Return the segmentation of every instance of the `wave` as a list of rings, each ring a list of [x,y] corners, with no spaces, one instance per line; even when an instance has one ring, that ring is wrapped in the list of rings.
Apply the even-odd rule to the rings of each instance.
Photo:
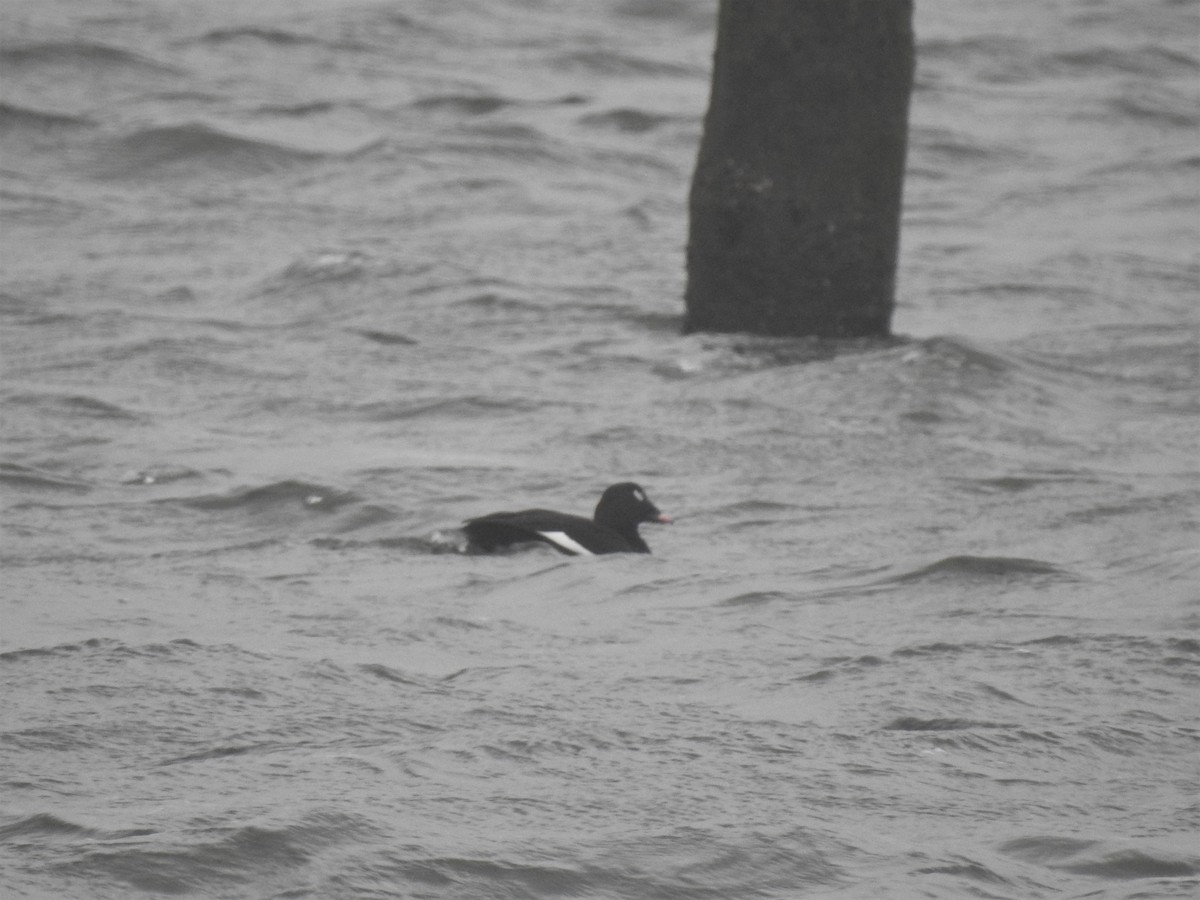
[[[148,893],[222,895],[238,886],[261,884],[263,879],[304,865],[325,850],[373,834],[374,830],[362,817],[330,812],[315,812],[290,825],[275,827],[252,825],[240,827],[218,840],[188,845],[171,845],[159,840],[152,846],[136,845],[114,849],[108,847],[92,849],[75,859],[56,865],[55,869],[66,876],[101,882],[117,882]]]
[[[1066,465],[1053,466],[1050,460],[1058,458],[1075,462],[1079,456],[1059,456],[1079,447],[1094,455],[1098,444],[1104,446],[1105,425],[1118,412],[1107,385],[1121,376],[1118,366],[1120,352],[1074,361],[1050,352],[984,346],[959,338],[938,337],[920,342],[898,359],[905,367],[895,369],[900,421],[918,428],[948,427],[964,430],[964,435],[994,454],[998,445],[1014,449],[1020,458],[1029,458],[1035,467],[1049,466],[1053,477],[1063,476]],[[1035,448],[1043,448],[1051,454],[1041,453],[1034,456]]]
[[[0,136],[7,136],[14,132],[32,132],[38,134],[68,130],[76,130],[95,127],[98,122],[88,117],[28,108],[0,102]]]
[[[414,674],[381,664],[373,663],[357,665],[357,670],[362,673],[382,680],[386,682],[419,688],[437,693],[444,693],[448,690],[443,683],[445,679],[433,679],[420,675]],[[428,730],[439,730],[432,726],[422,726]]]
[[[21,70],[50,66],[70,66],[88,69],[98,73],[115,70],[130,70],[145,72],[180,74],[182,70],[133,51],[100,43],[81,41],[43,42],[44,43],[15,44],[0,48],[0,63],[11,73],[13,69]]]
[[[572,165],[572,158],[563,144],[552,139],[537,128],[525,125],[504,123],[498,120],[482,119],[462,126],[455,137],[435,145],[435,151],[475,158],[482,157],[508,161],[523,165],[535,165],[539,163],[558,165]]]
[[[1004,854],[1045,867],[1080,875],[1119,880],[1178,878],[1189,878],[1200,875],[1200,856],[1194,853],[1183,854],[1149,847],[1122,847],[1103,841],[1047,835],[1017,838],[1001,845],[1000,850]]]
[[[735,897],[789,897],[820,893],[844,880],[846,871],[828,857],[825,841],[802,827],[777,827],[749,828],[735,836],[720,828],[683,826],[661,832],[626,838],[619,837],[599,842],[587,867],[591,880],[583,895],[630,897],[684,897],[707,900]]]
[[[688,826],[638,838],[614,837],[595,842],[580,856],[534,859],[425,854],[415,847],[394,855],[374,871],[380,882],[395,889],[410,884],[434,895],[540,897],[567,896],[719,898],[749,896],[791,896],[813,887],[837,883],[845,874],[825,857],[817,839],[797,827],[779,834],[755,831],[732,838],[716,829]]]
[[[963,163],[971,165],[973,169],[982,164],[1008,165],[1028,161],[1029,153],[1027,148],[1013,144],[997,144],[966,133],[953,131],[947,128],[915,128],[910,139],[915,150],[919,152],[926,165],[936,161],[948,164]],[[932,173],[940,173],[939,169],[934,168]]]
[[[617,14],[640,20],[677,21],[707,31],[714,27],[715,14],[713,5],[704,2],[698,3],[693,0],[623,0],[614,10]]]
[[[353,407],[355,417],[369,421],[387,422],[434,416],[455,419],[474,419],[499,415],[532,413],[542,409],[547,405],[542,402],[513,397],[505,398],[482,395],[465,395],[456,397],[370,402]]]
[[[489,114],[515,102],[499,96],[487,94],[447,94],[445,95],[435,95],[419,98],[411,104],[414,108],[422,110],[447,111],[475,116]]]
[[[1149,78],[1190,78],[1200,67],[1200,62],[1193,54],[1150,44],[1136,46],[1094,46],[1070,48],[1051,53],[1040,53],[1036,43],[1022,37],[990,35],[956,39],[918,40],[918,56],[927,63],[935,62],[946,68],[973,70],[981,81],[996,83],[1021,83],[1059,78],[1105,78],[1112,74]],[[923,87],[935,86],[937,81],[925,81]]]
[[[651,131],[675,120],[677,117],[668,115],[652,113],[632,108],[619,108],[604,112],[585,115],[579,119],[580,124],[587,126],[614,130],[627,133],[639,134]]]
[[[155,643],[138,646],[130,646],[118,640],[109,638],[91,638],[86,640],[55,645],[49,647],[29,648],[0,652],[0,663],[8,664],[39,660],[50,657],[69,656],[96,653],[103,656],[151,656],[157,658],[169,657],[177,653],[195,651],[202,646],[189,639],[178,639],[165,643]]]
[[[159,766],[169,766],[192,762],[201,762],[210,760],[227,758],[264,750],[266,748],[276,749],[283,745],[277,742],[271,742],[266,744],[252,745],[233,745],[214,748],[167,759],[158,763]]]
[[[454,884],[466,896],[484,896],[483,891],[492,896],[584,896],[590,894],[594,886],[591,878],[581,871],[563,866],[525,864],[483,858],[455,857],[419,857],[414,859],[398,861],[389,866],[388,878],[420,885],[446,888]]]
[[[367,256],[356,251],[318,250],[296,259],[280,272],[263,283],[260,289],[265,293],[285,292],[299,287],[352,281],[363,277],[368,273],[370,261]]]
[[[65,198],[46,191],[20,192],[0,189],[0,207],[3,207],[5,222],[11,225],[19,221],[44,225],[65,225],[76,222],[89,208],[85,203]],[[32,317],[25,324],[45,324],[71,317],[59,314]],[[0,310],[0,314],[10,314],[9,310]]]
[[[83,493],[89,492],[93,487],[88,483],[55,475],[22,465],[10,463],[0,463],[0,485],[23,490]]]
[[[268,173],[321,160],[331,154],[233,134],[198,122],[180,125],[146,128],[124,136],[100,142],[92,162],[92,170],[97,177],[114,179],[141,178],[154,173],[178,174],[193,170],[208,174],[220,173],[248,176]]]
[[[1200,70],[1200,60],[1191,55],[1160,46],[1145,45],[1131,48],[1110,46],[1096,47],[1062,52],[1049,56],[1046,66],[1052,71],[1056,70],[1075,73],[1085,69],[1095,74],[1111,73],[1159,78],[1168,78],[1173,76],[1192,77]]]
[[[460,533],[453,530],[448,532],[438,531],[428,536],[406,536],[386,537],[373,540],[366,540],[326,537],[314,538],[311,545],[324,549],[338,551],[368,547],[372,547],[414,555],[463,554],[466,549],[466,538]],[[388,519],[396,518],[389,514]],[[363,527],[361,523],[355,527]]]
[[[43,411],[75,418],[82,417],[94,419],[118,421],[138,421],[143,417],[116,404],[85,395],[63,394],[40,394],[26,393],[12,396],[6,401],[15,404],[36,407]]]
[[[974,493],[991,494],[1021,493],[1054,484],[1093,483],[1096,479],[1077,472],[1067,471],[1057,472],[1056,471],[1026,475],[1012,475],[974,478],[958,477],[947,480],[960,485],[965,489]]]
[[[350,329],[350,332],[358,335],[372,342],[386,346],[408,346],[417,345],[419,341],[401,333],[374,329]]]
[[[666,62],[657,59],[597,49],[585,49],[563,53],[551,61],[554,66],[564,69],[584,69],[604,76],[671,77],[693,78],[707,74],[705,68]]]
[[[1071,648],[1112,660],[1119,654],[1136,657],[1141,660],[1163,664],[1174,668],[1200,666],[1200,640],[1192,638],[1172,638],[1158,639],[1137,635],[1107,634],[1056,634],[1015,644],[1018,648],[1051,646]]]
[[[753,591],[739,594],[720,601],[717,605],[723,607],[754,606],[772,603],[779,601],[787,601],[797,599],[799,595],[787,592],[766,590],[768,591]]]
[[[340,105],[331,101],[313,101],[290,104],[266,104],[258,107],[259,112],[269,115],[295,117],[304,117],[312,115],[321,115],[333,112],[338,109]]]
[[[494,313],[507,316],[522,313],[544,316],[547,308],[539,302],[490,291],[473,295],[452,301],[450,306],[486,313]]]
[[[765,516],[776,513],[794,515],[799,508],[796,504],[782,501],[755,499],[750,499],[726,504],[708,513],[711,516],[729,517],[741,519],[744,515],[751,514]]]
[[[836,339],[817,337],[772,337],[734,333],[730,334],[704,334],[696,336],[704,355],[701,359],[690,358],[662,366],[664,372],[677,379],[712,372],[736,373],[830,362],[840,357],[874,353],[912,345],[912,340],[901,337]],[[670,322],[678,322],[677,318],[670,316]]]
[[[885,579],[882,583],[906,583],[930,581],[956,581],[1005,580],[1042,577],[1074,578],[1069,573],[1055,565],[1041,560],[1025,558],[960,555],[945,558],[915,570]]]
[[[120,483],[124,485],[132,485],[145,486],[166,484],[177,481],[203,477],[197,470],[182,466],[166,465],[156,465],[134,471],[130,471],[121,477]]]
[[[36,299],[23,293],[17,294],[0,291],[0,316],[20,317],[29,320],[20,324],[52,324],[62,322],[74,323],[80,321],[80,316],[58,312],[51,313],[47,312],[45,301],[41,298]],[[0,191],[0,200],[9,201],[26,196],[7,191]],[[6,207],[6,216],[10,214]]]
[[[894,731],[917,731],[921,732],[932,731],[937,732],[982,729],[1008,729],[1017,727],[1012,723],[1004,723],[957,718],[923,718],[907,716],[895,719],[882,726],[883,730]]]
[[[1019,55],[1026,45],[1022,40],[998,35],[977,35],[961,38],[937,38],[918,40],[917,49],[921,58],[933,59],[942,57],[956,59],[978,55],[1010,58]]]
[[[118,840],[149,835],[155,833],[150,829],[138,829],[104,830],[77,824],[47,813],[39,813],[20,818],[0,826],[0,842],[19,842],[31,839],[43,840],[47,838],[62,837],[84,837],[105,840]]]
[[[273,542],[271,528],[291,536],[305,529],[318,535],[310,538],[314,546],[335,550],[364,545],[387,545],[387,540],[368,540],[352,541],[332,536],[374,528],[397,519],[396,512],[377,504],[366,503],[355,493],[301,480],[285,480],[264,485],[243,488],[226,493],[154,498],[152,503],[185,508],[229,518],[234,523],[249,517],[245,525],[253,528],[257,539],[248,544],[223,545],[214,552],[227,552],[234,546],[253,548]],[[419,553],[445,552],[417,539],[410,539],[421,545]]]
[[[1152,125],[1193,130],[1200,125],[1200,115],[1195,108],[1193,98],[1180,94],[1168,94],[1163,88],[1120,97],[1109,101],[1109,108],[1123,118],[1133,119]]]
[[[1194,388],[1195,330],[1178,324],[1159,322],[1148,322],[1101,326],[1082,334],[1072,334],[1073,350],[1065,350],[1056,345],[1056,335],[1046,335],[1045,340],[1031,339],[1007,357],[1019,366],[1041,372],[1119,382],[1150,380],[1155,385],[1165,384],[1161,379],[1164,370],[1172,375],[1172,381],[1180,387]],[[1179,265],[1134,254],[1125,254],[1124,259],[1143,278],[1177,283],[1181,287],[1192,287],[1200,275],[1200,267],[1190,262]]]
[[[207,32],[201,38],[202,42],[219,44],[238,41],[249,40],[280,46],[322,43],[319,39],[287,30],[247,26],[239,27],[214,29]]]
[[[961,857],[955,856],[943,864],[916,868],[915,872],[922,875],[945,875],[991,885],[1011,885],[1012,882],[981,862]],[[980,896],[996,896],[989,890],[967,891],[965,893]]]
[[[252,367],[250,363],[258,360],[231,361],[240,349],[237,342],[195,333],[201,329],[213,328],[232,332],[250,330],[245,322],[231,323],[185,319],[171,316],[165,318],[168,324],[181,331],[186,327],[191,333],[186,336],[134,338],[126,341],[113,340],[103,353],[106,362],[147,366],[169,382],[184,383],[188,381],[207,384],[288,381],[292,376],[278,371]],[[132,325],[130,332],[136,335],[141,331]],[[151,316],[143,321],[154,321]]]
[[[283,506],[321,513],[332,512],[342,507],[360,502],[360,498],[351,492],[337,490],[313,483],[297,480],[286,480],[266,485],[241,489],[225,494],[207,495],[158,501],[206,511],[219,512],[234,510],[257,512],[272,510]]]

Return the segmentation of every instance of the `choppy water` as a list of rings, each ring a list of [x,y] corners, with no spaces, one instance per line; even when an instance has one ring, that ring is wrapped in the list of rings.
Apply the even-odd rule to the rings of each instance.
[[[1200,889],[1200,366],[1199,357],[1200,11],[1193,0],[918,0],[919,54],[895,342],[849,345],[680,334],[687,187],[706,101],[715,3],[678,0],[230,3],[6,0],[0,41],[3,603],[0,625],[0,884],[10,897],[879,898],[1193,897]],[[462,518],[519,504],[587,511],[608,482],[636,478],[678,524],[645,531],[655,555],[574,560],[539,552],[488,558],[445,552]]]

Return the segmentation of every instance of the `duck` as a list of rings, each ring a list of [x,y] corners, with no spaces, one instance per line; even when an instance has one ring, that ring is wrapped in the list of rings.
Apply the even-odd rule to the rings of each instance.
[[[467,552],[486,553],[517,544],[536,542],[548,544],[561,553],[573,556],[590,556],[617,553],[651,553],[650,549],[637,530],[642,523],[670,524],[673,520],[657,508],[641,486],[630,481],[610,485],[602,494],[591,518],[544,509],[496,512],[466,520],[463,529],[468,541]]]

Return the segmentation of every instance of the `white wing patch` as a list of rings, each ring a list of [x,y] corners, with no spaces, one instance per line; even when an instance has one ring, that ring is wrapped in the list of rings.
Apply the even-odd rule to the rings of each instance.
[[[596,555],[571,538],[566,533],[559,531],[539,531],[537,533],[550,542],[563,549],[575,554],[583,556],[591,556]]]

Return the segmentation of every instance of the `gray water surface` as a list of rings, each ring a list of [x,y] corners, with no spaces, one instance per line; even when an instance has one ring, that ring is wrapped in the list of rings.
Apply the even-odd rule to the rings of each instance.
[[[6,896],[40,898],[887,898],[1194,897],[1200,890],[1200,319],[1200,10],[1192,0],[917,0],[918,54],[895,341],[848,344],[680,334],[687,191],[708,93],[715,2],[238,2],[8,0],[0,12],[0,490],[0,883]],[[496,509],[539,505],[587,514],[607,483],[636,479],[677,524],[643,529],[654,555],[567,559],[548,550],[487,557],[454,553],[460,521]]]

